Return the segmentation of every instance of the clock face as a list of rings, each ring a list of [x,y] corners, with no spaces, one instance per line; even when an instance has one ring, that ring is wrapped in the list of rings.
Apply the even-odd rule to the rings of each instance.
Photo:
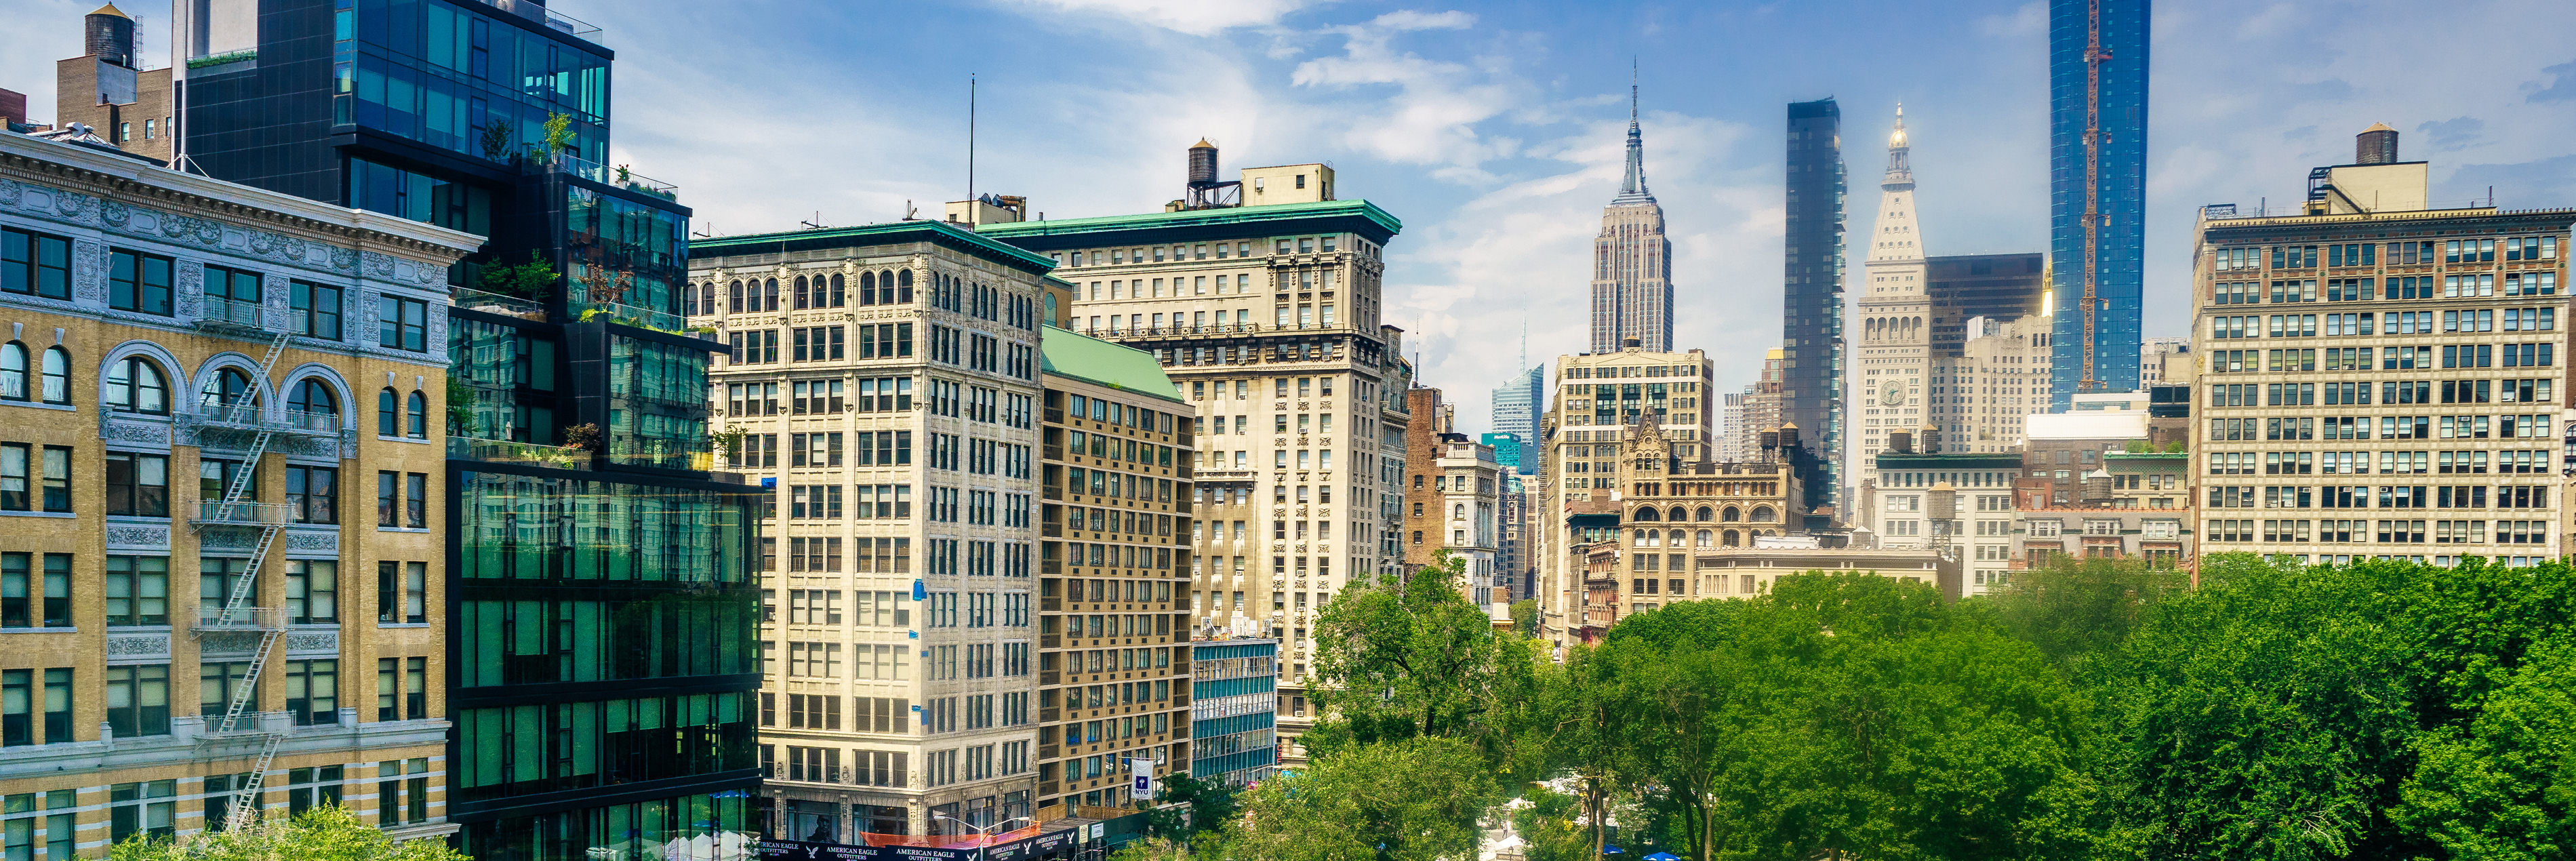
[[[1890,384],[1882,396],[1881,401],[1883,405],[1900,405],[1904,403],[1906,391],[1902,384]]]

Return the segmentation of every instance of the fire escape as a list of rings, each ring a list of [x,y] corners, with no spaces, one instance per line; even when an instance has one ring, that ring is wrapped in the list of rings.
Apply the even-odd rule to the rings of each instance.
[[[283,716],[256,712],[259,685],[286,629],[285,608],[254,606],[265,561],[294,512],[289,504],[247,501],[264,456],[280,437],[338,437],[337,416],[291,410],[263,411],[257,382],[270,380],[290,340],[290,333],[265,326],[258,305],[209,298],[206,315],[195,324],[203,332],[266,344],[253,384],[229,400],[217,392],[208,392],[186,422],[195,429],[200,448],[238,450],[241,464],[228,479],[221,500],[202,500],[190,524],[194,533],[256,533],[245,568],[230,585],[221,607],[201,606],[190,635],[203,642],[209,635],[257,638],[246,670],[231,692],[221,719],[209,718],[200,743],[201,759],[230,759],[229,755],[215,755],[213,747],[231,742],[256,741],[257,747],[247,781],[232,789],[231,826],[241,825],[257,815],[264,777],[286,737]]]

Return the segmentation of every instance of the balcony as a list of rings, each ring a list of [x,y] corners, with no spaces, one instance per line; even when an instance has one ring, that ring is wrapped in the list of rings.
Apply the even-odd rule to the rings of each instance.
[[[562,152],[558,152],[548,156],[541,156],[527,164],[538,171],[557,171],[589,181],[676,202],[676,185],[655,180],[633,173],[623,166],[612,167],[593,162]]]
[[[237,719],[232,730],[224,731],[219,728],[222,722],[221,714],[204,717],[203,728],[197,737],[209,739],[229,739],[252,738],[279,733],[293,726],[292,712],[277,711],[273,712],[243,712]],[[125,739],[118,739],[120,744],[125,743]]]
[[[286,628],[283,608],[269,607],[240,607],[228,609],[221,605],[201,605],[193,630],[201,632],[257,632],[282,631]]]
[[[238,334],[268,334],[264,322],[263,307],[258,303],[208,296],[203,299],[204,305],[196,324],[199,328]]]
[[[200,404],[196,412],[186,418],[189,422],[201,428],[246,432],[265,432],[317,436],[335,436],[341,431],[341,419],[337,414],[297,410],[281,410],[271,413],[254,403],[225,404],[208,400]]]
[[[509,463],[572,470],[587,470],[591,468],[591,452],[584,449],[507,441],[450,436],[447,440],[447,459],[488,463]]]
[[[543,307],[538,302],[467,288],[458,287],[453,290],[450,304],[455,307],[503,316],[507,316],[543,322],[545,315]]]
[[[542,4],[528,0],[480,0],[484,5],[531,20],[563,33],[595,43],[602,28],[557,13]]]
[[[581,322],[608,321],[673,334],[680,334],[687,331],[685,319],[678,315],[589,297],[586,293],[574,302],[568,310]]]
[[[191,522],[200,525],[259,527],[283,526],[292,522],[295,505],[277,503],[200,501],[198,514]]]

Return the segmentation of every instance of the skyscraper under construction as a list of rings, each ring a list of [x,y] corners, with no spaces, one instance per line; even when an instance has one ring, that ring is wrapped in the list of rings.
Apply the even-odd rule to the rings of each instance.
[[[2079,391],[2130,391],[2137,385],[2141,325],[2144,186],[2148,100],[2148,58],[2151,0],[2050,0],[2051,243],[2054,320],[2051,408],[2062,412]]]

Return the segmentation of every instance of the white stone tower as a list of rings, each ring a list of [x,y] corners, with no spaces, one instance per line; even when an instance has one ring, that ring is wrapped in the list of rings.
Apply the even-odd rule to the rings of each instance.
[[[1860,409],[1859,434],[1854,435],[1851,475],[1857,483],[1875,479],[1874,458],[1885,445],[1888,431],[1915,431],[1926,423],[1928,397],[1933,391],[1929,328],[1934,318],[1927,293],[1925,244],[1917,221],[1907,135],[1900,104],[1889,140],[1889,164],[1882,183],[1882,200],[1873,231],[1869,236],[1864,266],[1866,282],[1860,298],[1858,362],[1853,399]]]

